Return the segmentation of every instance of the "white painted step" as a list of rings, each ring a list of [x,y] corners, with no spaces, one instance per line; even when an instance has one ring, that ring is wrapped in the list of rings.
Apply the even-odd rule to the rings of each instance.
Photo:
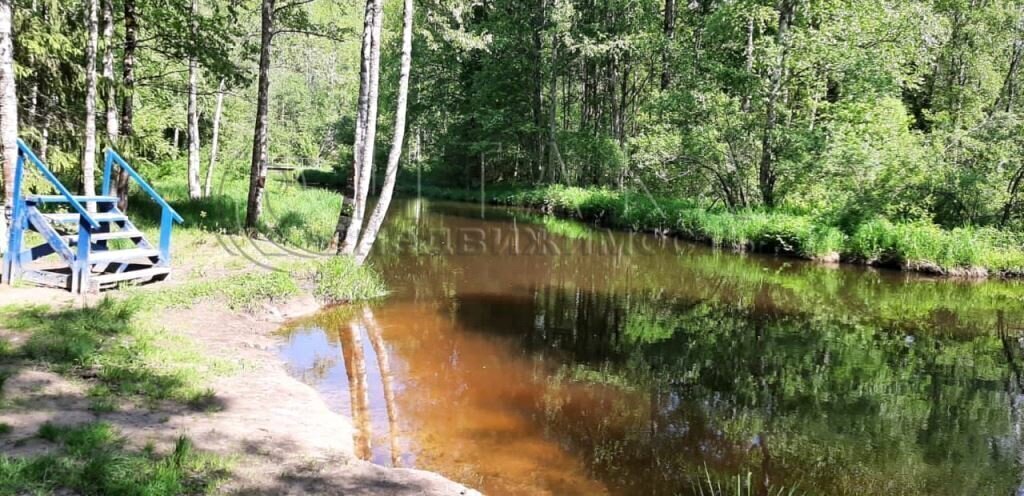
[[[68,203],[67,198],[62,195],[30,195],[25,198],[27,202],[42,203]],[[74,199],[80,203],[92,202],[101,203],[114,203],[118,201],[117,196],[73,196]]]
[[[43,217],[53,222],[60,223],[78,223],[80,215],[77,213],[65,213],[61,214],[42,214]],[[98,213],[89,215],[98,222],[117,222],[127,220],[126,215],[115,213]]]
[[[159,251],[154,249],[150,249],[134,248],[136,249],[112,250],[92,252],[89,256],[89,263],[93,264],[115,262],[120,262],[159,256]]]
[[[92,233],[91,238],[92,242],[101,241],[105,241],[119,239],[143,238],[143,234],[139,231],[133,230],[124,230],[120,231],[105,233]],[[71,244],[77,243],[78,237],[77,233],[72,235],[61,236]]]

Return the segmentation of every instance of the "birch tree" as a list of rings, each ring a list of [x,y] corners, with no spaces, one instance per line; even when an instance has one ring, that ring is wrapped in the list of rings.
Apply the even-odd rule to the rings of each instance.
[[[210,152],[210,159],[205,181],[204,194],[205,197],[210,197],[212,193],[212,184],[219,148],[219,142],[220,130],[223,108],[223,102],[225,91],[225,81],[222,77],[219,84],[216,96]]]
[[[365,67],[367,74],[361,77],[361,96],[365,90],[366,98],[365,104],[361,100],[358,112],[363,116],[357,119],[356,145],[360,150],[355,160],[353,178],[354,200],[352,217],[347,228],[344,240],[338,252],[345,255],[353,255],[356,248],[361,230],[369,192],[370,179],[373,169],[379,87],[380,41],[383,17],[382,0],[368,0],[365,13],[364,28],[363,47],[361,67]],[[362,86],[364,82],[368,85],[364,91]],[[369,26],[369,37],[366,33]],[[360,133],[360,122],[363,129]]]
[[[402,39],[400,76],[397,100],[394,134],[388,159],[384,182],[380,196],[363,233],[355,254],[357,264],[363,264],[374,243],[385,218],[390,205],[398,172],[399,163],[402,155],[405,132],[409,85],[412,57],[412,48],[413,0],[404,0],[403,34]]]
[[[87,196],[95,195],[96,132],[96,130],[97,74],[96,70],[98,37],[98,0],[88,0],[86,16],[87,38],[85,57],[85,69],[86,79],[84,148],[82,164],[83,180],[83,194]],[[89,202],[88,207],[90,211],[96,211],[95,203]]]
[[[0,213],[0,254],[6,250],[8,235],[7,224],[11,213],[14,190],[13,178],[15,165],[17,161],[17,142],[18,129],[16,89],[14,67],[13,32],[13,17],[12,0],[0,0],[0,148],[2,148],[3,160],[2,166],[4,211]]]
[[[190,52],[188,62],[188,106],[187,110],[188,144],[188,152],[187,167],[189,198],[193,200],[198,199],[203,195],[199,176],[200,162],[199,115],[197,104],[198,82],[197,46],[193,46]],[[198,35],[197,23],[198,9],[198,0],[190,0],[190,31],[193,44],[196,40]]]
[[[114,24],[112,0],[102,0],[103,44],[104,48],[103,59],[102,84],[105,113],[105,121],[108,145],[113,147],[117,145],[119,133],[119,126],[117,113],[116,92],[114,80],[114,55],[113,44]]]

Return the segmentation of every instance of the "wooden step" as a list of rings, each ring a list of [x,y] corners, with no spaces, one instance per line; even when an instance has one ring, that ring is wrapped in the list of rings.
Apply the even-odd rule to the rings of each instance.
[[[97,286],[132,280],[148,280],[157,277],[169,274],[171,270],[169,267],[153,267],[144,269],[97,275],[93,275],[90,279],[90,284]]]
[[[101,251],[90,253],[88,261],[90,264],[94,264],[116,262],[121,262],[146,258],[156,257],[160,254],[159,250],[152,249],[134,248],[135,249],[113,250]]]
[[[90,237],[92,242],[120,239],[125,239],[142,238],[144,234],[136,230],[122,230],[120,231],[105,233],[93,233]],[[77,243],[78,235],[74,234],[62,236],[69,244],[73,244]]]
[[[43,217],[53,222],[60,223],[78,223],[80,215],[76,213],[63,213],[59,214],[42,214]],[[98,213],[89,215],[98,222],[118,222],[126,220],[128,219],[125,215],[117,213]]]
[[[69,203],[67,198],[62,195],[30,195],[25,197],[25,200],[30,203]],[[73,196],[74,199],[80,203],[92,202],[101,203],[116,203],[119,199],[115,196]]]

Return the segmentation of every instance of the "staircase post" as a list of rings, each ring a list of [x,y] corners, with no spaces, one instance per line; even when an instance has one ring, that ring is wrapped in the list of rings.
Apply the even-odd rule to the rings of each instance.
[[[161,222],[161,226],[159,246],[160,256],[159,265],[165,267],[170,266],[171,261],[170,256],[171,232],[173,227],[174,218],[170,209],[164,207],[162,211]]]
[[[3,282],[12,285],[17,276],[21,246],[25,224],[24,207],[22,203],[22,196],[21,191],[23,179],[23,172],[25,159],[23,154],[19,149],[14,178],[14,189],[11,206],[12,212],[8,233],[8,240],[7,251],[4,255],[1,273]]]
[[[102,182],[102,196],[110,196],[112,174],[113,158],[111,149],[107,148],[104,153],[104,170]]]
[[[89,255],[91,247],[91,226],[82,218],[80,218],[77,246],[77,253],[72,271],[72,293],[83,294],[87,292],[89,288],[89,282],[91,274],[91,268],[89,262]]]

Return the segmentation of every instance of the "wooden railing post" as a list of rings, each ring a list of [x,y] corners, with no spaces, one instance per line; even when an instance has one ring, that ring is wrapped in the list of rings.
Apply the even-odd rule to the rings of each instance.
[[[80,218],[77,245],[77,252],[74,267],[72,273],[72,293],[83,293],[88,292],[91,269],[88,262],[91,246],[91,227],[85,220]]]
[[[165,206],[162,210],[161,221],[160,239],[159,243],[160,259],[159,265],[165,267],[170,266],[170,249],[172,228],[173,228],[174,217],[170,208]]]
[[[113,158],[111,150],[107,149],[104,153],[104,170],[102,184],[102,196],[109,196],[111,188]]]
[[[3,259],[3,267],[0,267],[0,276],[8,285],[12,285],[16,277],[25,223],[23,214],[21,189],[23,180],[23,172],[25,160],[24,155],[19,151],[15,169],[11,210],[11,216],[8,228],[7,250]],[[1,211],[0,215],[5,215]]]

